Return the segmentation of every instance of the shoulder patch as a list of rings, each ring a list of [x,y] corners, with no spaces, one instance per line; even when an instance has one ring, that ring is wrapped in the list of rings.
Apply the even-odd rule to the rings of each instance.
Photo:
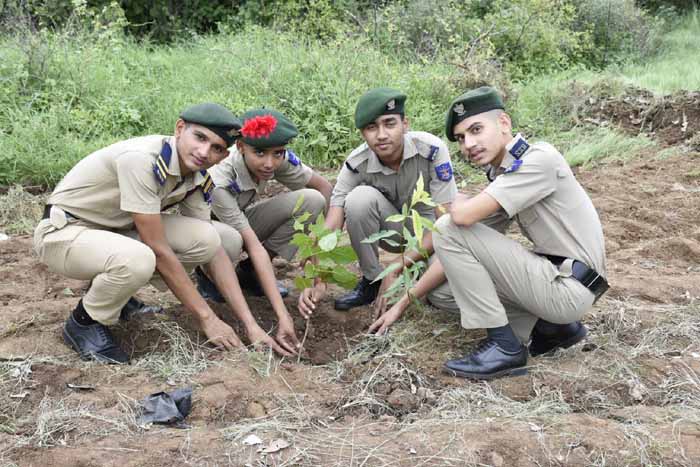
[[[516,140],[516,141],[510,149],[509,152],[516,160],[519,160],[527,151],[530,147],[526,140],[521,137]]]
[[[202,190],[205,201],[210,205],[212,201],[212,193],[215,185],[211,176],[205,169],[199,172],[205,177],[201,185]]]
[[[346,160],[345,164],[352,172],[358,173],[357,169],[361,164],[369,159],[370,154],[370,150],[366,143],[353,150]]]
[[[298,166],[302,163],[301,162],[300,158],[292,151],[288,149],[286,152],[287,152],[287,160],[294,166]]]
[[[439,180],[446,182],[451,180],[453,175],[452,167],[449,161],[435,167],[435,171]]]
[[[348,169],[354,173],[359,173],[359,170],[355,168],[352,167],[348,161],[346,161],[345,164]]]
[[[167,175],[167,169],[169,165],[172,154],[172,149],[168,142],[164,142],[159,155],[156,161],[153,166],[153,171],[155,176],[157,180],[160,185],[164,185],[166,181]]]

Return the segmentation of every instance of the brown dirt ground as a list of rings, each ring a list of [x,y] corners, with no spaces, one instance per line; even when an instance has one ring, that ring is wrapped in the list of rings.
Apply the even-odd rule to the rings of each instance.
[[[303,465],[373,466],[378,465],[700,465],[700,415],[695,404],[682,414],[689,394],[668,383],[678,370],[700,389],[700,345],[681,332],[669,334],[665,353],[614,354],[620,348],[639,349],[646,337],[675,319],[674,306],[700,313],[700,190],[699,153],[688,151],[662,158],[650,150],[631,159],[578,168],[577,175],[599,210],[606,236],[610,290],[585,319],[592,333],[587,344],[545,359],[534,359],[529,375],[477,384],[454,379],[439,373],[444,359],[462,352],[480,333],[459,331],[456,318],[438,313],[427,317],[413,312],[415,342],[403,343],[402,352],[385,351],[391,341],[364,338],[371,312],[366,308],[348,314],[332,310],[333,291],[311,321],[304,359],[282,361],[260,352],[250,354],[203,351],[206,367],[186,378],[166,377],[139,363],[154,354],[169,357],[175,340],[159,325],[176,323],[196,343],[200,338],[191,320],[171,294],[146,288],[138,295],[147,302],[164,305],[167,316],[138,318],[117,327],[116,333],[135,360],[129,367],[115,367],[82,362],[61,341],[61,326],[87,284],[54,275],[35,260],[28,235],[0,242],[0,362],[12,370],[23,361],[31,361],[31,373],[0,372],[0,384],[10,392],[0,396],[0,458],[2,465],[40,466]],[[187,420],[191,427],[183,430],[160,426],[137,428],[129,418],[129,401],[185,384],[194,388],[193,410]],[[280,436],[292,446],[268,455],[242,444],[240,433],[256,433],[267,443]],[[668,145],[684,141],[675,122],[664,128],[658,113],[649,112],[646,121]],[[265,299],[250,298],[251,307],[265,329],[273,329],[275,319]],[[692,131],[700,120],[696,94],[689,93],[685,110]],[[81,413],[68,424],[59,425],[58,405]],[[278,264],[278,275],[291,285],[296,264]],[[630,115],[640,101],[631,99],[634,105],[616,110],[620,116]],[[358,403],[371,383],[373,401]],[[285,301],[292,311],[298,296],[295,290]],[[67,384],[94,386],[94,390],[70,389]],[[224,307],[214,309],[236,327]],[[498,395],[501,406],[484,402]],[[364,346],[371,349],[363,354],[349,353]],[[302,335],[305,323],[297,317],[297,328]],[[700,326],[697,316],[689,326]],[[42,437],[53,426],[52,437]],[[559,403],[570,409],[558,411]]]

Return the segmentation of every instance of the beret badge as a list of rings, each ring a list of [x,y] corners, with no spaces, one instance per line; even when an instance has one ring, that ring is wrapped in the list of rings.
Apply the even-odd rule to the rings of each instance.
[[[463,103],[458,103],[453,107],[453,111],[459,116],[463,116],[465,113],[465,108]]]
[[[386,107],[387,110],[394,110],[396,107],[396,103],[395,99],[392,99],[387,102]]]

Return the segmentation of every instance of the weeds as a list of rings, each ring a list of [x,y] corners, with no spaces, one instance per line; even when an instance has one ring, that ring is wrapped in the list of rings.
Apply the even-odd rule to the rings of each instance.
[[[143,369],[165,380],[173,382],[184,382],[208,368],[212,362],[208,358],[213,350],[198,342],[193,341],[190,337],[176,322],[167,320],[154,320],[145,325],[144,331],[155,331],[159,333],[159,340],[165,346],[165,350],[161,352],[155,351],[148,354],[135,362],[135,366]]]
[[[0,195],[0,232],[12,235],[15,234],[27,234],[33,231],[42,216],[45,200],[45,196],[37,195],[33,195],[18,185],[14,185],[4,194]]]

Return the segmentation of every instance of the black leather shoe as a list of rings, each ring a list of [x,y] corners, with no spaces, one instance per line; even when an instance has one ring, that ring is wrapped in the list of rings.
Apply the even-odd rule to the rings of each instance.
[[[523,346],[515,352],[504,351],[495,341],[486,338],[477,348],[474,352],[461,359],[447,361],[443,368],[444,372],[450,375],[464,378],[485,380],[505,376],[523,375],[527,373],[527,348]]]
[[[122,321],[128,321],[133,315],[156,314],[164,313],[163,307],[156,305],[148,305],[133,297],[131,297],[121,310],[119,320]]]
[[[334,306],[336,310],[344,311],[359,306],[370,304],[376,299],[381,283],[381,281],[373,282],[363,277],[362,277],[353,290],[335,300]]]
[[[556,333],[546,335],[537,331],[537,328],[533,329],[531,336],[531,341],[529,345],[529,354],[534,357],[547,354],[561,348],[568,348],[583,340],[587,334],[587,328],[579,321],[558,326]]]
[[[78,352],[82,360],[89,360],[93,359],[101,362],[117,364],[129,363],[129,357],[124,351],[120,349],[110,331],[107,327],[99,323],[84,325],[79,324],[71,314],[64,326],[63,331],[63,336],[65,343]]]
[[[225,303],[225,300],[218,290],[216,286],[205,274],[200,267],[196,267],[194,271],[197,285],[197,289],[201,296],[206,300],[211,300],[218,303]]]
[[[243,263],[249,260],[243,260],[236,268],[236,272],[241,288],[249,294],[253,296],[260,297],[264,296],[265,294],[260,284],[256,274],[252,266],[252,263]],[[276,281],[277,288],[282,298],[289,296],[289,290],[280,281]]]

